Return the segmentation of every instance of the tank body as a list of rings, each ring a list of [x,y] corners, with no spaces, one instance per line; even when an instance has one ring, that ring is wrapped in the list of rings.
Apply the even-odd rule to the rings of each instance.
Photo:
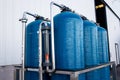
[[[99,65],[99,56],[97,52],[98,52],[98,37],[97,28],[96,24],[95,24],[92,22],[86,19],[84,21],[83,19],[84,29],[84,47],[85,61],[85,67],[87,68],[92,67],[98,65]],[[99,70],[96,70],[86,73],[86,80],[100,80],[99,74]]]
[[[26,28],[26,42],[25,43],[26,47],[25,52],[25,67],[28,68],[38,68],[39,66],[39,29],[40,23],[44,20],[41,19],[37,19],[39,20],[36,20],[28,24]],[[25,72],[25,80],[39,80],[39,73],[38,72],[26,71]],[[46,78],[48,78],[48,76],[44,76],[46,77],[42,77],[45,79],[43,80],[50,80]],[[43,57],[44,55],[44,48],[43,50]],[[44,57],[43,60],[44,62]],[[44,75],[46,75],[45,73]]]
[[[80,16],[72,12],[68,11],[63,11],[65,12],[62,12],[54,17],[54,22],[55,38],[55,53],[56,69],[59,70],[74,70],[72,71],[83,69],[84,67],[84,56],[83,39],[83,22]],[[61,79],[65,80],[69,80],[70,77],[66,75],[53,75],[52,78],[52,80],[61,80]],[[84,80],[84,75],[80,75],[79,78],[79,80]]]
[[[100,27],[98,27],[98,43],[99,41],[98,46],[98,50],[100,62],[100,64],[107,63],[109,62],[109,58],[108,49],[108,45],[107,32],[104,28]],[[100,69],[100,73],[101,75],[100,76],[102,77],[101,80],[110,80],[110,71],[109,67],[105,67],[105,68]]]
[[[40,67],[39,66],[39,49],[38,51],[39,43],[39,37],[37,36],[39,36],[38,32],[39,30],[39,26],[42,21],[43,20],[36,20],[32,22],[28,24],[28,25],[26,29],[26,47],[25,62],[25,67],[36,68]]]

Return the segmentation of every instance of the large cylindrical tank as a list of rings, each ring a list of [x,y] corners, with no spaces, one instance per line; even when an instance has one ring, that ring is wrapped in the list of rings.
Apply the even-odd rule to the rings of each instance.
[[[40,19],[38,20],[36,20],[28,24],[26,28],[26,46],[25,61],[25,67],[36,68],[40,67],[39,66],[39,48],[38,50],[39,44],[39,36],[38,38],[39,33],[38,35],[39,27],[40,23],[44,20]]]
[[[108,45],[107,32],[104,28],[100,27],[98,27],[98,51],[100,62],[100,64],[107,63],[109,62],[109,58],[108,49]],[[100,75],[101,73],[100,77],[102,77],[101,80],[110,80],[110,71],[109,67],[105,67],[105,68],[100,69]]]
[[[84,56],[83,39],[83,22],[80,16],[70,11],[64,11],[54,17],[54,23],[55,39],[55,53],[56,69],[59,70],[79,70],[84,68]],[[52,80],[69,80],[69,76],[65,75],[53,75]],[[80,76],[79,79],[80,80],[84,80],[84,76]]]
[[[41,22],[45,20],[43,18],[39,18],[34,21],[28,24],[26,28],[26,36],[25,40],[26,38],[25,47],[26,45],[25,54],[25,67],[28,68],[38,68],[39,66],[39,27]],[[39,80],[39,73],[38,72],[26,71],[25,72],[25,80]],[[48,80],[47,77],[42,77],[46,80]],[[44,50],[43,50],[43,54],[44,53]],[[43,62],[44,60],[45,59],[43,58]],[[43,55],[43,57],[45,56],[44,55],[44,54]]]
[[[98,65],[99,65],[99,59],[98,58],[99,56],[97,52],[98,50],[98,38],[97,27],[95,23],[88,20],[84,17],[82,17],[84,26],[84,47],[85,61],[85,67],[87,68],[92,67]],[[99,73],[99,71],[97,70],[96,70],[86,73],[86,80],[100,80]]]

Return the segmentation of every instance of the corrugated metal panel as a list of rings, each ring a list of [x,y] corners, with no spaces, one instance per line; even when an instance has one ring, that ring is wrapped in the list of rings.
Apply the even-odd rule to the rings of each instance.
[[[120,27],[119,23],[120,23],[116,16],[106,7],[107,15],[108,31],[109,37],[110,51],[110,55],[111,61],[116,61],[116,56],[115,47],[115,43],[118,43],[120,46],[120,34],[119,30],[120,32]],[[120,49],[119,50],[120,52]]]

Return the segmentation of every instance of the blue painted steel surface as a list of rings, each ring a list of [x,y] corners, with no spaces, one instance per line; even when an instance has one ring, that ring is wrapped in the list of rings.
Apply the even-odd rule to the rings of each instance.
[[[62,12],[54,17],[54,24],[55,30],[54,28],[55,34],[55,57],[56,65],[56,69],[63,70],[76,70],[83,69],[84,67],[84,57],[83,40],[83,22],[80,16],[76,14],[69,11],[66,11]],[[53,75],[52,78],[52,80],[68,80],[70,79],[66,76],[68,75]],[[85,76],[84,78],[84,75],[82,75],[83,77],[79,77],[79,80],[84,80]]]
[[[84,26],[84,47],[85,61],[85,67],[88,68],[86,67],[91,67],[95,66],[99,64],[99,56],[97,52],[98,50],[98,37],[97,28],[96,24],[95,24],[92,22],[88,20],[83,20]],[[100,80],[99,74],[99,70],[96,70],[86,73],[86,80]]]
[[[98,27],[98,43],[99,41],[98,46],[98,52],[101,65],[102,63],[106,63],[109,62],[109,58],[108,49],[108,44],[107,33],[105,29],[101,27]],[[104,68],[100,69],[100,73],[101,75],[100,74],[101,80],[110,80],[110,71],[109,67]]]

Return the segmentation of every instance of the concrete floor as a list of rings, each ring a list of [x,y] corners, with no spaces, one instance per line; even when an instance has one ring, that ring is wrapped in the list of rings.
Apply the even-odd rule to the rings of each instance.
[[[0,80],[14,80],[14,67],[12,66],[9,66],[5,67],[0,67]],[[118,67],[117,68],[117,79],[120,80],[120,66]]]
[[[14,67],[12,66],[8,66],[4,67],[0,67],[0,80],[14,80]]]

